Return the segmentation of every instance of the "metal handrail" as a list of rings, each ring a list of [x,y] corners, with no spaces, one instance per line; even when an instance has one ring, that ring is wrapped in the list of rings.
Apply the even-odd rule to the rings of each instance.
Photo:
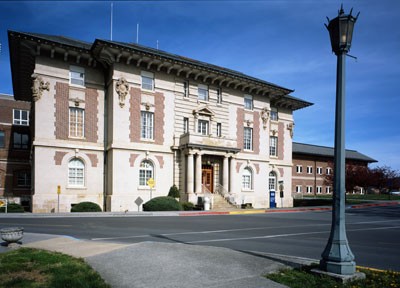
[[[232,205],[237,206],[237,204],[235,200],[235,195],[226,190],[225,187],[220,184],[216,184],[216,192],[224,198],[228,203]]]

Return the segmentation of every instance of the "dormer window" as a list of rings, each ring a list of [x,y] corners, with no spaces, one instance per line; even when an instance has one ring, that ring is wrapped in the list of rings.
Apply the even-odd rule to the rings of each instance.
[[[145,90],[154,91],[154,74],[150,72],[144,71],[142,71],[141,74],[142,81],[141,86],[142,89]]]

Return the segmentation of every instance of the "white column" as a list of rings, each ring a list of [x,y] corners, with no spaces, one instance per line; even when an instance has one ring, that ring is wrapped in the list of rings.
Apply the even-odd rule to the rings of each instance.
[[[232,193],[235,193],[236,191],[235,183],[236,169],[236,159],[232,157],[230,163],[230,190],[228,190]]]
[[[226,191],[229,191],[229,160],[228,155],[225,155],[223,161],[223,181],[222,181],[224,189],[226,189]]]
[[[201,184],[202,178],[201,180],[202,174],[202,155],[201,153],[197,153],[196,161],[195,174],[196,178],[195,187],[195,193],[201,193],[202,189]]]
[[[190,194],[193,194],[193,187],[194,181],[193,172],[194,168],[193,163],[193,154],[189,151],[188,155],[187,166],[187,185],[186,190],[189,195],[189,199],[191,196]]]

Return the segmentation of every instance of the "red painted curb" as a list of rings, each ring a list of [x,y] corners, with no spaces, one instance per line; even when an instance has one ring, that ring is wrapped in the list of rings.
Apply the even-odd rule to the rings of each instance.
[[[386,202],[382,203],[373,203],[363,204],[353,205],[349,207],[355,209],[361,208],[372,207],[394,206],[399,205],[400,202]]]

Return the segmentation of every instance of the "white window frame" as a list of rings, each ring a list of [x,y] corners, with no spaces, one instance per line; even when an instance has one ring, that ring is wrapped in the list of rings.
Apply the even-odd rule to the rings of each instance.
[[[268,180],[269,178],[268,185],[269,191],[276,191],[277,185],[276,187],[277,181],[277,176],[275,172],[271,171],[269,174]]]
[[[70,66],[69,76],[69,84],[75,86],[84,87],[85,85],[85,69],[82,67],[74,66]]]
[[[322,167],[317,167],[317,171],[316,171],[318,175],[322,175],[322,171],[323,171]]]
[[[148,140],[154,140],[154,114],[153,112],[145,111],[141,111],[140,131],[141,139]]]
[[[313,174],[313,167],[311,166],[307,166],[307,174]]]
[[[252,190],[253,184],[253,172],[251,168],[249,167],[245,167],[242,174],[242,189],[245,190]]]
[[[303,166],[301,165],[296,165],[296,173],[302,173],[303,169],[302,170]]]
[[[296,193],[302,193],[302,186],[300,185],[296,185]]]
[[[14,125],[29,126],[29,112],[28,110],[18,109],[13,109],[13,123]]]
[[[81,159],[77,158],[73,158],[69,161],[68,166],[68,186],[71,187],[84,187],[85,185],[85,164]]]
[[[271,108],[270,117],[271,120],[274,121],[278,121],[279,117],[278,116],[278,112],[277,108]]]
[[[279,156],[278,155],[278,137],[274,136],[270,136],[270,140],[269,155],[275,157]]]
[[[81,108],[73,107],[69,107],[69,137],[74,138],[84,138],[85,136],[85,110]],[[78,113],[82,113],[81,117],[82,119],[82,123],[78,122],[79,116],[78,118]],[[78,134],[80,128],[81,125],[81,136],[79,132]]]
[[[332,168],[328,167],[326,169],[326,175],[331,175],[332,171]]]
[[[145,71],[141,71],[141,89],[144,90],[150,91],[154,91],[155,84],[154,83],[154,73]],[[150,82],[147,82],[148,81]]]
[[[325,192],[327,193],[325,194],[331,194],[331,190],[332,190],[330,186],[326,186]]]
[[[221,137],[222,135],[222,125],[221,123],[217,123],[216,129],[216,133],[217,137]]]
[[[248,151],[252,151],[253,149],[253,128],[249,127],[244,127],[243,136],[243,149]]]
[[[322,192],[322,186],[317,186],[316,189],[317,194],[321,194]]]
[[[308,194],[314,193],[313,192],[313,186],[307,186],[306,189]]]
[[[189,118],[185,117],[183,119],[183,133],[188,133],[189,131]]]
[[[140,163],[139,174],[139,186],[141,186],[148,187],[148,186],[147,182],[149,178],[153,178],[154,180],[154,164],[149,160],[144,160]]]
[[[198,100],[201,101],[208,101],[209,97],[209,95],[208,86],[203,84],[198,84]]]
[[[217,104],[221,104],[222,102],[222,90],[221,88],[217,88],[216,90],[217,98]]]
[[[202,119],[198,119],[197,124],[197,133],[201,135],[209,135],[209,121],[207,120]]]
[[[189,81],[184,81],[183,84],[184,96],[185,98],[189,97]]]
[[[245,94],[244,97],[244,108],[248,110],[253,110],[254,106],[253,100],[253,96],[251,95]]]

